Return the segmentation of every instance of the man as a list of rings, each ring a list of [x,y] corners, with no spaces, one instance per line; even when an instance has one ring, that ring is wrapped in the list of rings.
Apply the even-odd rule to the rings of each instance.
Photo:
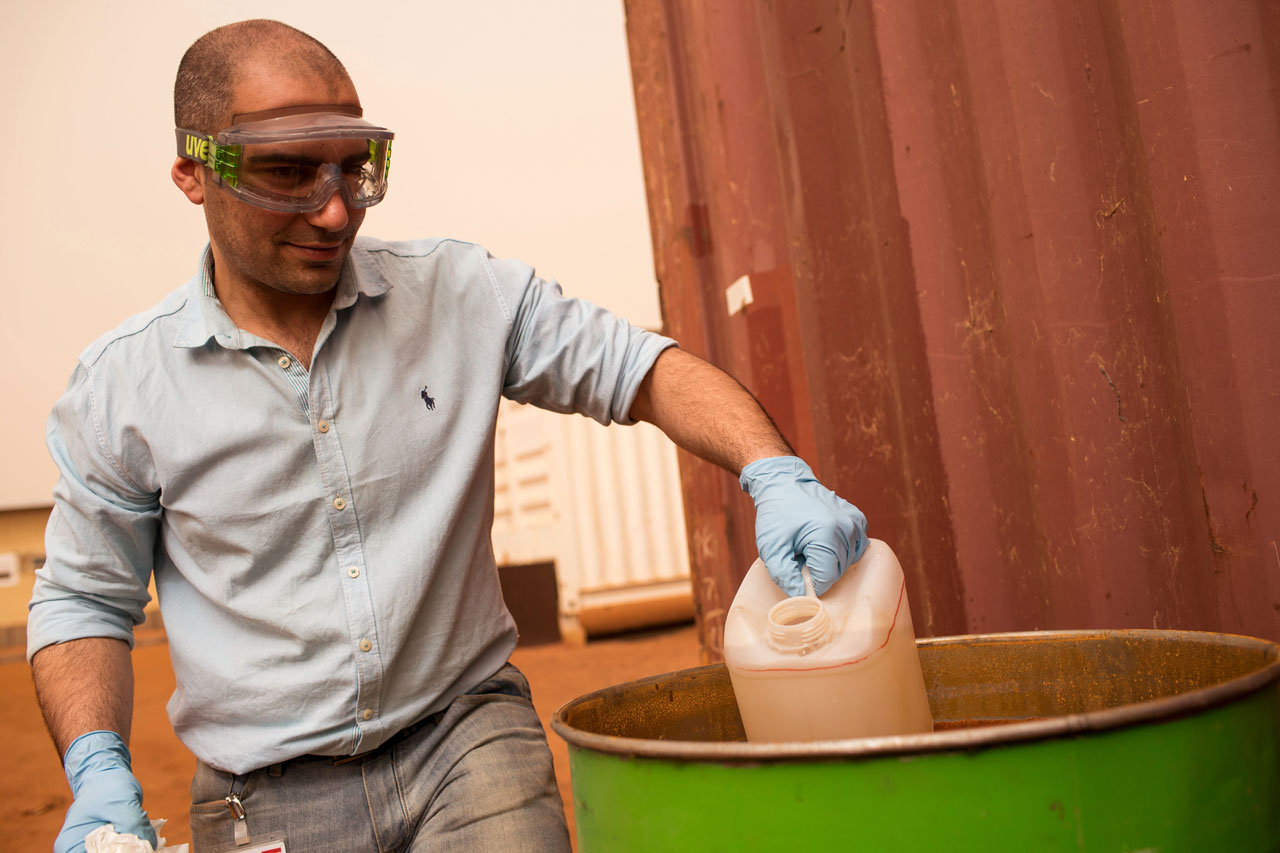
[[[191,787],[195,847],[281,841],[293,850],[564,850],[569,844],[546,741],[522,675],[506,661],[515,645],[515,627],[501,599],[490,542],[494,424],[500,396],[611,422],[650,421],[681,446],[739,475],[757,505],[757,543],[777,583],[793,595],[802,591],[799,563],[806,563],[821,594],[866,545],[862,514],[817,483],[746,390],[716,368],[586,303],[565,298],[523,264],[495,259],[474,245],[444,239],[395,244],[355,237],[367,210],[385,194],[392,133],[362,119],[358,95],[342,64],[315,39],[275,21],[248,21],[216,29],[193,44],[180,64],[175,91],[178,155],[172,178],[188,200],[204,208],[210,241],[196,277],[152,310],[133,318],[86,350],[49,422],[49,446],[61,473],[29,622],[29,649],[38,695],[75,796],[55,850],[83,850],[83,836],[102,823],[152,839],[127,750],[132,698],[130,643],[154,573],[178,685],[168,707],[175,730],[200,761]]]

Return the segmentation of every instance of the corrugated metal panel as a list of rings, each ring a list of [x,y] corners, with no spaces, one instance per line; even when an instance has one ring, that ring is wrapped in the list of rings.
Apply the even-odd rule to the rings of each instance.
[[[1280,241],[1273,238],[1280,194],[1280,5],[1230,0],[1188,0],[1167,4],[1055,0],[1040,2],[652,2],[627,3],[629,37],[656,259],[668,332],[744,380],[826,481],[867,510],[874,534],[892,543],[908,573],[920,633],[1098,627],[1201,628],[1280,638],[1280,370]],[[752,557],[751,510],[731,479],[681,456],[706,649],[717,657],[723,607]],[[730,317],[722,290],[741,275],[750,275],[756,302]]]
[[[691,613],[690,572],[674,446],[654,426],[605,427],[583,417],[560,415],[503,400],[495,440],[495,501],[493,535],[495,555],[500,566],[555,561],[562,634],[572,639],[588,633],[639,626]]]

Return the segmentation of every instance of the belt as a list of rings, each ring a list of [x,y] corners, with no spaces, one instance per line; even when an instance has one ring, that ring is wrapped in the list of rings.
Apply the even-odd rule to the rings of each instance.
[[[289,761],[312,760],[329,760],[336,766],[343,765],[363,760],[374,756],[428,727],[435,727],[446,712],[442,710],[437,712],[430,714],[398,731],[377,747],[373,749],[350,755],[335,756],[331,755],[305,754]],[[273,769],[281,765],[273,765]]]

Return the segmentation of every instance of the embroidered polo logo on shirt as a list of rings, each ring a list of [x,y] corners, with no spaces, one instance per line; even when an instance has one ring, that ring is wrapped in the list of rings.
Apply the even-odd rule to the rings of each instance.
[[[425,385],[421,392],[421,396],[428,410],[435,410],[435,400],[429,393],[429,389]]]

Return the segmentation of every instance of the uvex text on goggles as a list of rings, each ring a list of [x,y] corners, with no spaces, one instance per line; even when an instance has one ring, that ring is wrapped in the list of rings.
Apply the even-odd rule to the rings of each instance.
[[[176,129],[178,156],[200,162],[210,169],[218,183],[248,204],[280,212],[310,212],[322,208],[337,190],[341,192],[348,207],[363,208],[378,204],[386,194],[393,132],[362,119],[359,106],[321,105],[279,109],[235,116],[232,125],[212,136],[182,128]]]

